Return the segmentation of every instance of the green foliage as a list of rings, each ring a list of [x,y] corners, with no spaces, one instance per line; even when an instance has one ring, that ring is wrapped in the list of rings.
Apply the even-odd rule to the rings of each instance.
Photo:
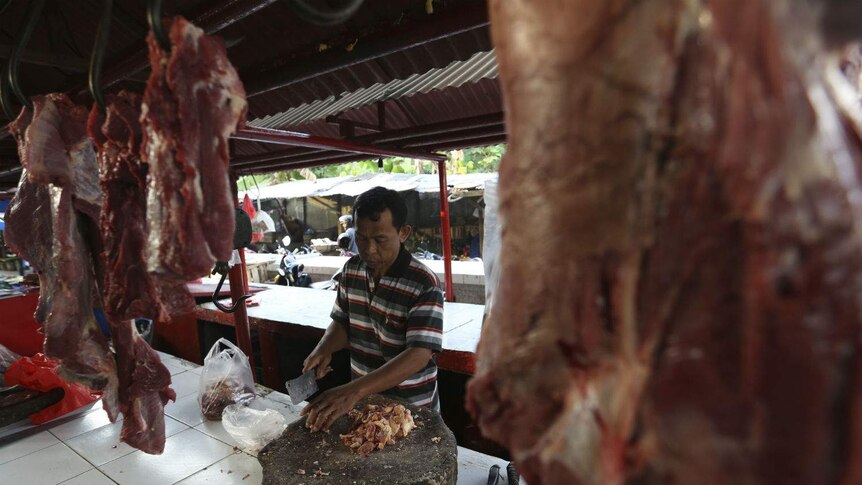
[[[505,151],[505,144],[451,151],[448,153],[447,172],[452,174],[489,173],[498,171],[500,161]],[[377,159],[334,165],[322,166],[313,168],[309,171],[317,178],[326,178],[344,176],[353,176],[379,172]],[[394,158],[384,158],[384,173],[427,174],[437,173],[437,164],[433,162],[412,159]],[[306,178],[298,170],[287,171],[251,176],[242,176],[238,182],[240,191],[254,188],[255,179],[259,187],[273,185],[293,180],[301,180]]]

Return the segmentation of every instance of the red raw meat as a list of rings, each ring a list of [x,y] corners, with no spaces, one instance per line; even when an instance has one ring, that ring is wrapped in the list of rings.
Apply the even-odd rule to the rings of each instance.
[[[107,313],[116,319],[130,319],[138,317],[157,318],[167,323],[172,315],[192,311],[195,303],[182,281],[170,282],[148,273],[146,261],[146,192],[147,166],[140,158],[141,131],[140,122],[140,96],[124,91],[117,95],[108,97],[106,112],[96,106],[92,109],[88,123],[89,132],[99,151],[101,186],[105,196],[100,221],[100,230],[104,251],[104,305]],[[162,289],[167,295],[163,301],[160,295]]]
[[[100,221],[105,272],[103,276],[104,302],[115,350],[119,383],[119,408],[124,416],[121,440],[147,453],[160,454],[165,446],[164,405],[176,396],[170,388],[170,373],[160,361],[159,357],[137,333],[132,319],[136,317],[151,317],[169,321],[171,310],[162,305],[153,276],[147,271],[144,252],[145,240],[146,182],[147,166],[140,160],[140,96],[125,91],[115,96],[106,96],[106,110],[93,106],[87,127],[99,151],[101,184],[105,197]],[[193,302],[184,285],[177,285],[177,292]]]
[[[39,300],[34,317],[37,322],[44,324],[51,309],[51,299],[53,295],[56,278],[53,255],[53,225],[51,192],[48,186],[30,182],[24,168],[20,179],[17,191],[7,208],[4,219],[6,225],[4,235],[7,244],[14,253],[27,260],[38,273],[40,284]]]
[[[149,271],[178,278],[193,279],[209,273],[217,261],[227,261],[231,255],[235,207],[228,180],[228,138],[244,121],[246,110],[245,92],[235,70],[228,60],[222,39],[206,36],[203,31],[181,17],[175,17],[171,23],[169,35],[172,47],[171,52],[163,52],[151,33],[148,39],[152,71],[144,94],[142,122],[144,135],[142,157],[149,164],[147,218],[149,230],[147,253]]]
[[[22,249],[21,254],[30,259],[40,272],[40,282],[46,284],[40,290],[40,302],[35,317],[42,323],[45,336],[45,355],[60,361],[58,370],[63,378],[102,392],[105,409],[113,419],[118,414],[116,369],[114,359],[93,314],[93,303],[99,299],[94,270],[97,262],[92,256],[100,251],[98,240],[90,235],[101,206],[101,191],[98,184],[98,168],[95,152],[85,130],[86,110],[72,104],[64,94],[33,97],[33,112],[25,108],[10,128],[18,143],[18,152],[25,164],[20,188],[8,210],[7,228],[13,247]]]
[[[507,446],[529,484],[862,484],[862,204],[862,128],[857,91],[840,73],[837,52],[824,52],[818,14],[840,2],[779,0],[566,2],[554,1],[490,0],[491,26],[506,107],[508,147],[500,169],[500,210],[503,221],[500,281],[478,350],[476,374],[468,385],[467,404],[485,434]]]

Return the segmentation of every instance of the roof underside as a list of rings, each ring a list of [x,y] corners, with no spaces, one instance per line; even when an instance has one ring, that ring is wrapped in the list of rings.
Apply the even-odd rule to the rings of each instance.
[[[161,7],[165,15],[181,14],[206,26],[207,14],[226,5],[238,20],[217,32],[230,45],[228,52],[249,92],[249,124],[422,152],[485,145],[504,141],[501,95],[496,77],[496,65],[489,36],[485,1],[473,0],[434,0],[429,14],[425,0],[368,0],[348,22],[332,27],[319,27],[306,23],[294,14],[287,2],[255,0],[166,0]],[[27,95],[59,91],[78,93],[84,85],[102,2],[97,0],[77,0],[73,2],[47,2],[22,59],[19,82]],[[260,172],[370,158],[363,155],[233,140],[232,166],[239,172]],[[110,41],[103,70],[105,76],[144,49],[147,30],[144,2],[137,0],[115,0]],[[0,57],[6,59],[25,15],[27,0],[14,0],[0,20]],[[11,138],[0,141],[0,189],[16,184],[17,175],[2,172],[19,165]],[[122,75],[123,80],[106,91],[122,88],[142,91],[148,71]],[[80,103],[91,103],[87,96],[78,96]],[[243,10],[258,9],[243,17]]]

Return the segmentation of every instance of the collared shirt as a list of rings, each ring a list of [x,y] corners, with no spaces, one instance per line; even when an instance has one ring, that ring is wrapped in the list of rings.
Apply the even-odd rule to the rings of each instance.
[[[408,348],[427,348],[438,354],[442,349],[443,318],[443,294],[437,276],[402,247],[396,260],[376,286],[366,265],[358,255],[349,259],[343,268],[337,297],[330,317],[348,330],[352,375],[354,379],[376,370]],[[382,393],[399,397],[415,405],[439,409],[436,357],[432,355],[425,367],[397,386]]]

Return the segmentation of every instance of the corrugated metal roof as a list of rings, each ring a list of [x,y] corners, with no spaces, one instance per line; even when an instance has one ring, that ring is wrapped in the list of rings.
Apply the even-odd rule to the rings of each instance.
[[[360,176],[319,179],[315,181],[300,180],[264,187],[259,190],[254,189],[238,192],[241,200],[246,193],[253,199],[270,199],[279,198],[288,199],[315,196],[326,196],[345,195],[354,197],[374,187],[380,186],[401,192],[412,190],[422,194],[439,193],[439,176],[435,174],[364,174]],[[497,179],[497,173],[478,173],[476,174],[456,174],[447,176],[447,183],[452,187],[463,190],[476,189],[483,189],[486,181]]]
[[[308,180],[299,180],[263,187],[259,189],[255,188],[249,188],[248,190],[239,192],[239,198],[241,199],[247,194],[253,199],[272,199],[279,198],[288,199],[308,197],[322,191],[326,191],[333,186],[353,178],[350,176],[337,177],[318,179],[314,181]]]
[[[422,74],[415,74],[406,78],[378,84],[352,92],[347,92],[293,108],[283,112],[250,121],[249,125],[257,127],[273,128],[298,125],[382,101],[407,97],[420,93],[427,93],[452,87],[459,87],[467,83],[473,83],[483,79],[493,79],[497,77],[496,54],[492,51],[476,53],[466,61],[454,61],[444,68],[432,69]]]

